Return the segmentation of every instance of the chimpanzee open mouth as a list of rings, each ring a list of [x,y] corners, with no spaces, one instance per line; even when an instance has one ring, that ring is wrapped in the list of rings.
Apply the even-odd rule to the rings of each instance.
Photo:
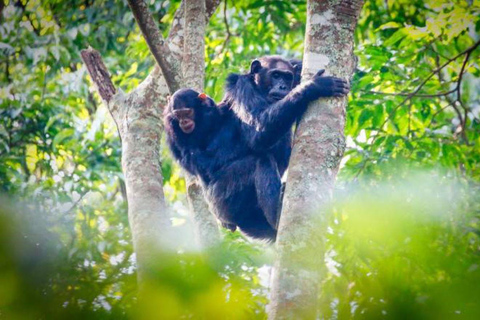
[[[195,129],[195,125],[194,121],[193,121],[189,119],[185,119],[180,122],[180,126],[183,132],[187,134],[191,133]]]

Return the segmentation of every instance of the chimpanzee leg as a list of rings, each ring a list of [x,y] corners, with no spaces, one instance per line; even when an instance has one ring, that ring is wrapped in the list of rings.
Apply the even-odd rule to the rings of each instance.
[[[258,201],[260,207],[264,213],[269,224],[276,230],[278,222],[278,208],[280,199],[281,187],[281,178],[278,171],[276,163],[272,157],[263,157],[257,160],[255,176],[255,184]]]

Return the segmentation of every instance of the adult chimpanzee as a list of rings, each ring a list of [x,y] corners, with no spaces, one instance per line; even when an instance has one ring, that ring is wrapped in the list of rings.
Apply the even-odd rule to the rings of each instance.
[[[268,56],[252,62],[249,73],[243,75],[231,74],[227,80],[226,93],[217,110],[211,99],[190,89],[182,89],[174,94],[166,110],[165,123],[167,139],[174,156],[186,170],[200,178],[210,207],[224,226],[233,231],[238,227],[246,234],[255,238],[275,240],[277,227],[281,186],[281,177],[287,168],[291,150],[291,128],[297,118],[303,114],[310,102],[321,97],[342,96],[348,93],[349,87],[347,82],[339,78],[322,76],[324,70],[320,70],[312,79],[296,87],[296,76],[300,72],[289,61],[277,56]]]
[[[292,65],[295,70],[294,79],[294,86],[300,84],[301,78],[301,74],[303,63],[301,60],[293,58],[295,59],[289,59],[290,64]]]

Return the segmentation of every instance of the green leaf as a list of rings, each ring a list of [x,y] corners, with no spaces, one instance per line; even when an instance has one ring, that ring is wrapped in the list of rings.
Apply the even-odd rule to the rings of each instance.
[[[68,139],[72,138],[72,137],[74,133],[74,129],[64,129],[61,131],[56,135],[55,136],[52,143],[53,145],[53,147],[57,148],[59,144]]]
[[[402,27],[403,25],[399,23],[391,21],[381,25],[381,26],[376,29],[375,28],[375,32],[378,32],[379,30],[394,29]]]
[[[406,31],[404,28],[400,28],[402,29],[397,30],[393,35],[386,40],[383,44],[388,47],[392,46],[398,42],[406,37]]]

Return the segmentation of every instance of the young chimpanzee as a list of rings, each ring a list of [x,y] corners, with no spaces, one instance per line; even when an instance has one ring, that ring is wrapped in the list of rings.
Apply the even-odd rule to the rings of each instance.
[[[205,170],[210,170],[210,163],[205,151],[207,147],[214,139],[221,123],[220,111],[213,100],[203,93],[201,94],[191,89],[180,89],[171,97],[167,106],[164,111],[164,125],[168,144],[174,156],[179,162],[181,166],[191,174],[197,176],[202,175]]]
[[[252,62],[249,73],[241,75],[235,74],[230,75],[227,80],[226,93],[216,112],[212,112],[212,101],[206,97],[206,108],[200,102],[203,95],[191,90],[187,100],[184,90],[174,94],[167,109],[166,121],[167,137],[174,156],[186,170],[198,176],[202,182],[205,194],[211,208],[223,225],[233,231],[238,227],[246,234],[255,238],[275,240],[277,228],[281,188],[281,177],[287,168],[291,150],[291,129],[297,118],[303,114],[310,102],[321,97],[342,96],[348,93],[349,87],[346,81],[333,77],[322,77],[324,70],[319,71],[311,80],[295,87],[299,69],[294,67],[289,61],[277,56],[268,56]],[[174,111],[192,108],[195,117],[193,130],[189,122],[193,117],[188,117],[189,111],[185,110],[175,117]],[[187,130],[183,130],[181,126],[182,120]],[[183,135],[191,135],[187,140]]]

